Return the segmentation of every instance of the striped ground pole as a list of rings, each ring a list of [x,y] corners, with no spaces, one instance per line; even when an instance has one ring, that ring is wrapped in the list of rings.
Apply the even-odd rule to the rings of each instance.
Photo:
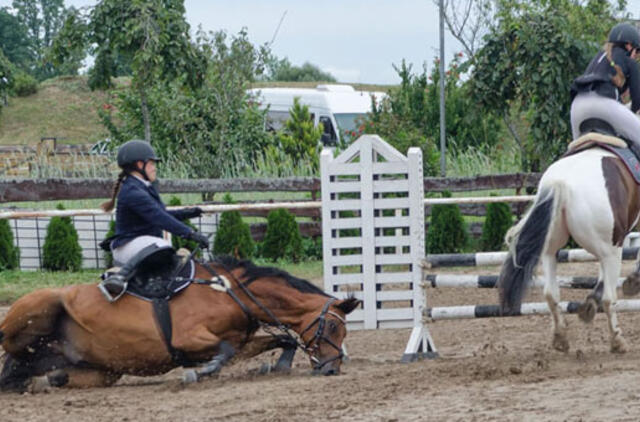
[[[459,266],[472,266],[501,265],[506,258],[508,252],[478,252],[480,253],[460,254],[431,254],[426,256],[425,261],[426,268]],[[582,249],[566,249],[558,251],[557,258],[558,262],[585,262],[596,261],[595,256]],[[624,247],[622,260],[635,260],[638,253],[639,247]]]
[[[500,313],[499,305],[470,305],[468,306],[434,307],[426,309],[425,316],[432,321],[443,320],[466,319],[497,317],[504,317]],[[536,303],[523,303],[519,315],[509,315],[510,316],[541,315],[550,313],[546,302],[538,302]],[[640,310],[640,300],[618,300],[615,305],[616,312],[632,312]],[[578,308],[581,303],[573,301],[569,302],[560,302],[561,312],[572,314],[577,312]],[[599,308],[597,312],[603,312]]]
[[[457,287],[480,288],[495,288],[500,275],[479,275],[457,274],[430,274],[425,276],[426,285],[435,288],[448,288]],[[594,288],[597,282],[597,277],[581,277],[577,276],[569,277],[558,276],[557,278],[561,288],[582,289],[590,289]],[[530,285],[533,287],[544,287],[544,279],[540,277],[534,277]],[[625,278],[619,278],[616,286],[621,287]]]

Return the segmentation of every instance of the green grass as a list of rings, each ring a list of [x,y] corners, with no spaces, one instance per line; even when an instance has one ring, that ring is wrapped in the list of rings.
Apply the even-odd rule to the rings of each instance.
[[[68,285],[97,282],[101,271],[95,270],[86,270],[74,273],[68,272],[49,272],[39,271],[35,272],[9,271],[0,271],[0,304],[6,304],[11,303],[23,295],[37,289],[51,287],[62,287]]]
[[[98,282],[102,270],[84,270],[77,273],[65,272],[23,271],[0,271],[0,304],[9,304],[25,294],[37,289],[52,287],[61,287],[69,285]],[[278,262],[274,263],[263,260],[255,260],[256,265],[278,267],[296,276],[314,282],[317,286],[322,284],[322,261],[307,261],[299,263]]]
[[[26,97],[13,97],[9,99],[9,106],[3,108],[0,117],[0,145],[22,145],[35,144],[43,137],[57,137],[60,143],[93,143],[108,136],[108,132],[103,126],[97,114],[98,108],[108,101],[108,95],[101,91],[91,91],[88,86],[86,76],[70,76],[50,79],[42,82],[37,93]]]

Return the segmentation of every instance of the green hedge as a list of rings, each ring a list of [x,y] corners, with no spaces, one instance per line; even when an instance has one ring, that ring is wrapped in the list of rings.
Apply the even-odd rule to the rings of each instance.
[[[78,271],[82,265],[82,251],[78,241],[78,235],[70,217],[53,217],[48,226],[43,248],[43,268],[54,271]],[[60,203],[57,208],[62,211],[63,207]]]
[[[302,256],[302,239],[299,228],[294,216],[287,209],[276,209],[269,213],[267,219],[267,227],[265,237],[262,244],[262,256],[273,261],[281,259],[298,262]]]
[[[0,219],[0,271],[4,270],[15,269],[19,267],[19,249],[14,244],[13,234],[10,227],[8,219]]]

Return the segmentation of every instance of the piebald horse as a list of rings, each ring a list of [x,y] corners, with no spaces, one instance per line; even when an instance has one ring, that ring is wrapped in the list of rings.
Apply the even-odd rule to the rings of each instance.
[[[308,354],[315,370],[326,375],[338,374],[343,356],[342,342],[346,334],[345,316],[361,303],[355,298],[340,300],[326,294],[316,286],[276,268],[256,266],[250,262],[227,257],[209,263],[196,265],[195,279],[209,280],[214,272],[230,281],[228,293],[214,289],[207,283],[191,284],[169,302],[173,327],[170,345],[190,361],[201,365],[199,369],[186,371],[186,380],[195,381],[202,376],[214,374],[246,345],[251,356],[276,347],[291,348],[290,360],[298,347]],[[16,301],[0,325],[0,341],[6,355],[0,378],[0,390],[25,390],[32,377],[46,375],[51,385],[74,387],[109,386],[125,374],[146,376],[164,373],[180,365],[172,356],[155,322],[151,303],[127,294],[116,302],[110,303],[103,298],[96,283],[33,291]],[[259,327],[275,334],[260,338],[254,336]]]
[[[624,238],[637,223],[640,211],[640,190],[621,159],[604,148],[596,147],[579,150],[553,163],[544,173],[539,183],[534,203],[521,221],[511,228],[506,235],[509,253],[501,271],[499,282],[501,311],[506,315],[517,314],[520,310],[522,299],[539,260],[545,281],[543,293],[552,316],[552,346],[556,349],[565,352],[569,350],[566,322],[560,307],[560,290],[556,275],[556,252],[567,243],[570,236],[582,247],[598,259],[600,267],[598,284],[578,310],[580,318],[587,322],[592,320],[599,302],[607,316],[610,339],[610,348],[612,352],[624,353],[629,348],[619,326],[614,305],[617,299],[616,287],[621,270],[622,248]],[[588,134],[574,142],[583,145],[592,140],[611,143],[619,147],[620,139],[594,134]],[[625,282],[623,289],[627,294],[637,290],[637,270]]]

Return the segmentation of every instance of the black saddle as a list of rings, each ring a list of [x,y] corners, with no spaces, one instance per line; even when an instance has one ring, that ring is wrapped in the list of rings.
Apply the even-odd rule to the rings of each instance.
[[[145,258],[137,265],[134,276],[130,281],[127,289],[127,293],[146,300],[151,301],[158,298],[164,298],[169,299],[180,292],[191,283],[194,269],[194,263],[191,259],[187,262],[183,261],[183,257],[177,255],[171,247],[160,249],[153,254]]]

